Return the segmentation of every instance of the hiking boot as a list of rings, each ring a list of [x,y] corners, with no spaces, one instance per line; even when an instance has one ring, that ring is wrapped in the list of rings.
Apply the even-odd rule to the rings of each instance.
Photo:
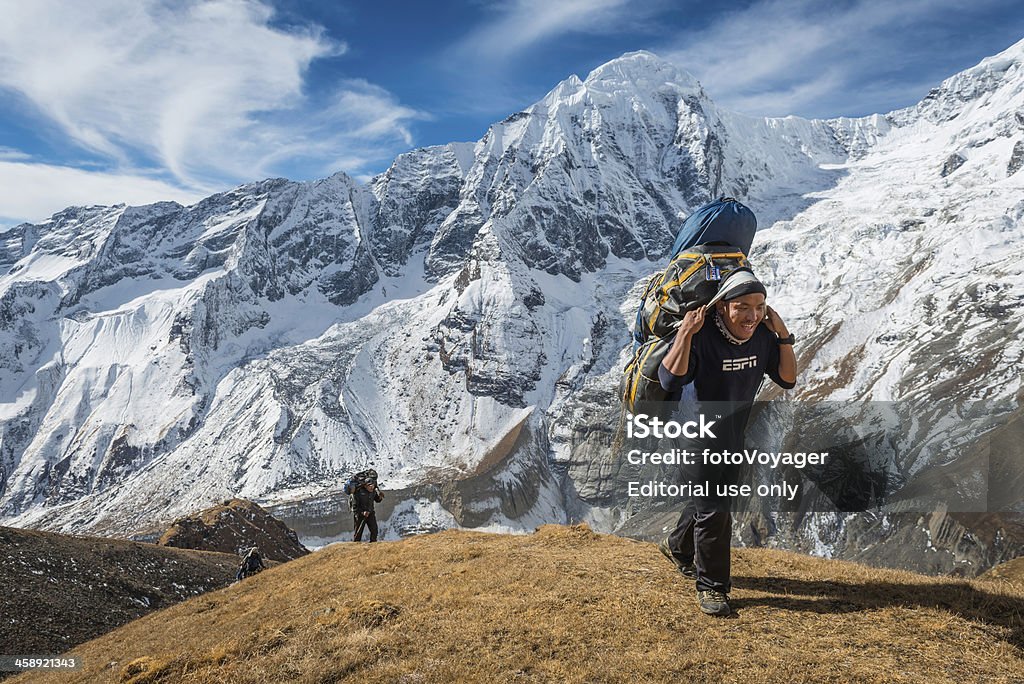
[[[716,590],[697,590],[697,598],[701,611],[706,614],[716,616],[727,616],[731,613],[731,609],[728,603],[728,595]]]
[[[692,562],[687,564],[678,559],[672,552],[668,543],[668,537],[658,543],[658,549],[664,555],[673,563],[684,577],[695,580],[697,577],[696,567]]]

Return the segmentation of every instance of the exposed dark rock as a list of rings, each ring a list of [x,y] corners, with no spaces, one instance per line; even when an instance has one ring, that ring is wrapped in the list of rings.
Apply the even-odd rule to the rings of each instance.
[[[530,291],[525,294],[522,299],[523,303],[530,309],[534,309],[541,306],[546,302],[542,291],[537,288],[531,288]]]
[[[1014,145],[1007,168],[1007,175],[1011,176],[1017,172],[1024,164],[1024,140],[1018,140]]]
[[[438,228],[458,205],[463,178],[453,150],[446,146],[425,149],[399,156],[388,170],[373,182],[373,191],[377,201],[374,230],[370,242],[373,255],[388,276],[398,276],[411,254],[430,245]]]
[[[4,625],[0,633],[0,654],[58,654],[155,610],[169,606],[196,595],[226,586],[232,581],[239,560],[233,555],[162,548],[149,544],[94,537],[69,536],[45,532],[0,527],[0,609]]]
[[[458,292],[462,294],[467,286],[472,282],[480,279],[481,275],[479,261],[473,260],[464,266],[455,280],[453,285]]]
[[[428,277],[435,281],[461,268],[466,258],[470,254],[475,239],[485,220],[476,207],[467,207],[463,205],[447,218],[438,229],[425,259],[426,272]]]
[[[945,161],[942,167],[940,174],[943,177],[947,177],[963,165],[967,161],[964,157],[957,153],[952,153]]]

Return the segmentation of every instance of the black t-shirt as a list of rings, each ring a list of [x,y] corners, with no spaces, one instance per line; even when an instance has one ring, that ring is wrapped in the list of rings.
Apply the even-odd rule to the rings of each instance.
[[[748,341],[737,345],[727,341],[710,315],[701,329],[692,337],[687,373],[683,376],[676,376],[663,365],[659,369],[659,379],[663,388],[670,393],[668,400],[677,401],[681,398],[683,386],[693,383],[698,402],[731,402],[730,417],[724,421],[722,438],[725,443],[733,448],[740,448],[750,408],[766,374],[778,385],[788,390],[796,385],[779,377],[779,352],[777,338],[762,322]]]
[[[796,384],[784,381],[779,377],[779,350],[776,336],[763,323],[758,326],[750,339],[739,345],[730,343],[717,328],[715,322],[709,317],[702,328],[692,338],[687,373],[683,376],[675,375],[662,365],[659,369],[659,379],[664,389],[671,393],[670,399],[679,400],[683,386],[693,382],[698,401],[752,402],[766,373],[776,384],[786,389],[793,388]]]

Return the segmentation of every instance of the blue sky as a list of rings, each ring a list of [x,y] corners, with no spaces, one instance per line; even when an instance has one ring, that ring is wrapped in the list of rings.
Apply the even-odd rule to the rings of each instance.
[[[692,72],[720,106],[754,115],[857,116],[913,105],[941,80],[1024,38],[1024,4],[1016,0],[853,0],[831,3],[808,0],[763,0],[729,3],[608,0],[549,0],[372,2],[365,0],[212,0],[205,2],[166,2],[155,0],[32,1],[0,0],[0,225],[41,219],[71,204],[144,203],[168,198],[188,203],[240,183],[272,176],[311,180],[342,170],[363,179],[383,170],[400,152],[425,145],[480,139],[489,124],[533,103],[572,72],[584,77],[593,68],[630,50],[647,49]]]

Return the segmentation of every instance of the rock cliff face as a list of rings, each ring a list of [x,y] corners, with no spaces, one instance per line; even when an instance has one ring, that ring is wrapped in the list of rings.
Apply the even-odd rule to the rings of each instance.
[[[915,108],[854,120],[756,119],[720,110],[690,75],[648,53],[630,53],[581,78],[569,77],[538,103],[492,126],[481,141],[410,151],[365,186],[341,174],[309,184],[267,179],[195,204],[71,208],[38,225],[21,225],[0,238],[0,440],[0,518],[8,524],[128,534],[231,496],[249,497],[323,532],[325,521],[346,517],[339,486],[347,474],[372,463],[392,493],[387,527],[392,534],[455,525],[524,530],[546,521],[585,520],[604,530],[619,529],[642,505],[625,497],[625,483],[638,475],[612,447],[620,416],[615,394],[633,312],[646,276],[662,266],[678,225],[692,209],[719,195],[734,195],[756,210],[761,227],[751,259],[799,342],[802,377],[789,399],[910,402],[938,416],[962,415],[961,425],[935,435],[978,437],[1016,407],[1024,349],[1020,340],[1022,183],[1011,170],[1022,138],[1023,43],[945,82]],[[778,542],[838,555],[846,546],[802,522]],[[895,460],[909,474],[937,459],[928,450],[904,444]]]

